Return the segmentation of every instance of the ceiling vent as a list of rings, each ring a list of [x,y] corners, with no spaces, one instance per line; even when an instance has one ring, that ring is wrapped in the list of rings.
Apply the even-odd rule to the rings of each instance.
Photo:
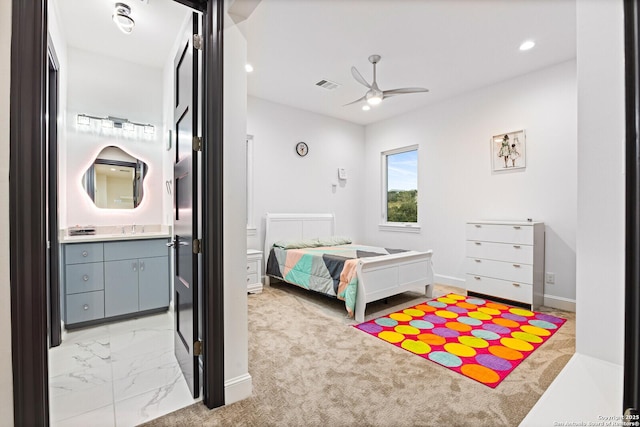
[[[330,90],[334,90],[336,89],[341,85],[339,84],[329,80],[323,79],[316,83],[316,85],[325,89]]]

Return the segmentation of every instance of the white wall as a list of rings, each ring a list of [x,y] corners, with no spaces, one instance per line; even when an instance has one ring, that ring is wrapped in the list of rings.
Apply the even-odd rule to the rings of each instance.
[[[249,246],[262,251],[264,238],[264,216],[266,212],[305,213],[333,212],[336,216],[336,234],[350,236],[360,242],[364,236],[362,223],[364,198],[362,191],[367,181],[362,160],[364,153],[364,127],[359,125],[256,98],[248,97],[247,133],[254,136],[253,170],[254,176],[254,188],[253,223],[257,228],[257,235],[249,240]],[[304,157],[298,157],[294,148],[298,141],[307,142],[310,152]],[[346,168],[348,180],[338,180],[337,168]]]
[[[9,250],[9,138],[10,74],[11,28],[11,1],[0,1],[0,340],[3,344],[0,348],[0,415],[0,426],[13,426],[13,383],[11,353],[10,285]]]
[[[576,199],[577,186],[576,135],[576,61],[570,61],[488,87],[394,118],[366,127],[366,233],[372,244],[421,250],[433,249],[436,278],[439,283],[464,284],[465,222],[474,219],[521,219],[532,218],[546,223],[546,271],[556,273],[556,284],[545,286],[545,294],[571,302],[575,301]],[[379,231],[381,204],[381,151],[419,144],[419,219],[421,234]],[[491,173],[490,136],[520,129],[526,129],[526,170]]]
[[[577,2],[578,42],[577,74],[578,78],[578,165],[577,290],[578,304],[576,320],[576,352],[623,365],[624,329],[624,193],[624,71],[623,7],[621,1],[613,2]]]
[[[246,40],[229,16],[225,14],[225,25],[223,39],[224,69],[223,116],[223,222],[224,230],[223,241],[224,259],[223,263],[224,275],[224,356],[225,404],[229,404],[250,397],[252,392],[252,381],[248,371],[248,323],[246,277],[246,214],[246,202],[244,197],[246,185],[245,151],[247,96],[245,64],[246,60]],[[225,10],[228,10],[228,0],[225,0]]]
[[[163,83],[162,69],[145,66],[70,47],[67,52],[68,62],[67,69],[68,85],[66,137],[64,141],[65,150],[61,150],[61,164],[66,164],[66,168],[61,168],[61,186],[66,190],[61,196],[61,228],[78,225],[161,224],[167,224],[163,211],[164,200],[170,198],[165,189],[164,180],[163,159],[166,142],[163,135],[162,98]],[[144,182],[144,197],[139,207],[132,210],[108,210],[96,208],[82,187],[82,176],[101,150],[110,145],[118,146],[131,155],[145,162],[149,167]],[[123,132],[108,132],[97,127],[97,131],[90,131],[76,124],[76,116],[79,112],[100,117],[112,116],[129,119],[134,122],[153,124],[157,132],[152,136],[142,134],[135,138],[129,137]]]

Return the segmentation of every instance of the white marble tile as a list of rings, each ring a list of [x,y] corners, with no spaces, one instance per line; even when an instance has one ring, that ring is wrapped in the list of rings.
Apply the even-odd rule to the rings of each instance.
[[[51,423],[52,427],[85,427],[89,426],[94,427],[115,427],[115,414],[114,405],[110,403],[110,405],[73,417],[64,420]]]
[[[182,373],[178,364],[175,360],[170,362],[150,369],[142,370],[138,370],[134,373],[122,378],[114,380],[113,385],[114,400],[117,402],[146,392],[173,384],[182,379]]]
[[[52,348],[48,353],[49,361],[49,376],[54,377],[67,372],[77,371],[109,365],[110,361],[110,348],[108,336],[80,342],[70,343],[63,342],[60,346]]]
[[[78,391],[61,394],[50,398],[50,417],[52,422],[57,422],[89,412],[109,405],[113,403],[113,386],[111,381]]]
[[[125,359],[114,359],[112,362],[112,367],[113,379],[116,380],[139,374],[147,370],[169,365],[177,363],[173,350],[174,349],[167,349],[165,350]]]
[[[165,386],[115,403],[116,426],[121,427],[126,427],[137,425],[195,403],[183,378],[179,377],[174,383]]]
[[[138,329],[127,333],[111,337],[111,353],[113,360],[126,360],[152,353],[162,352],[173,349],[174,334],[173,330],[165,329]]]
[[[110,334],[109,329],[107,325],[98,325],[100,326],[95,326],[81,329],[63,330],[62,339],[62,345],[66,345],[74,343],[82,342],[99,339],[108,338]]]
[[[105,365],[81,370],[76,370],[59,375],[50,377],[49,382],[49,391],[50,397],[60,396],[65,394],[77,392],[100,385],[108,383],[112,383],[112,367],[108,364]]]
[[[116,336],[121,334],[125,334],[133,330],[144,329],[173,329],[173,314],[167,311],[158,314],[146,316],[111,323],[108,325],[110,336]]]

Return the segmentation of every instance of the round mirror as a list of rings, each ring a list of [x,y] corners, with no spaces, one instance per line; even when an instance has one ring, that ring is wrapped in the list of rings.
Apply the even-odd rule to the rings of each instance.
[[[85,190],[91,199],[98,208],[113,209],[134,209],[141,203],[143,196],[143,181],[147,171],[147,165],[143,162],[115,146],[107,146],[100,152],[94,162],[83,175],[82,183]]]

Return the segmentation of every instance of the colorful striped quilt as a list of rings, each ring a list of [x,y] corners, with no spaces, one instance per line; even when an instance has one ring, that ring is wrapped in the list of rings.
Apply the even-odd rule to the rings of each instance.
[[[293,249],[272,248],[266,265],[266,274],[301,287],[332,296],[345,301],[346,308],[350,316],[354,314],[358,281],[357,272],[357,258],[382,256],[407,251],[400,249],[391,249],[353,244],[346,245]]]

